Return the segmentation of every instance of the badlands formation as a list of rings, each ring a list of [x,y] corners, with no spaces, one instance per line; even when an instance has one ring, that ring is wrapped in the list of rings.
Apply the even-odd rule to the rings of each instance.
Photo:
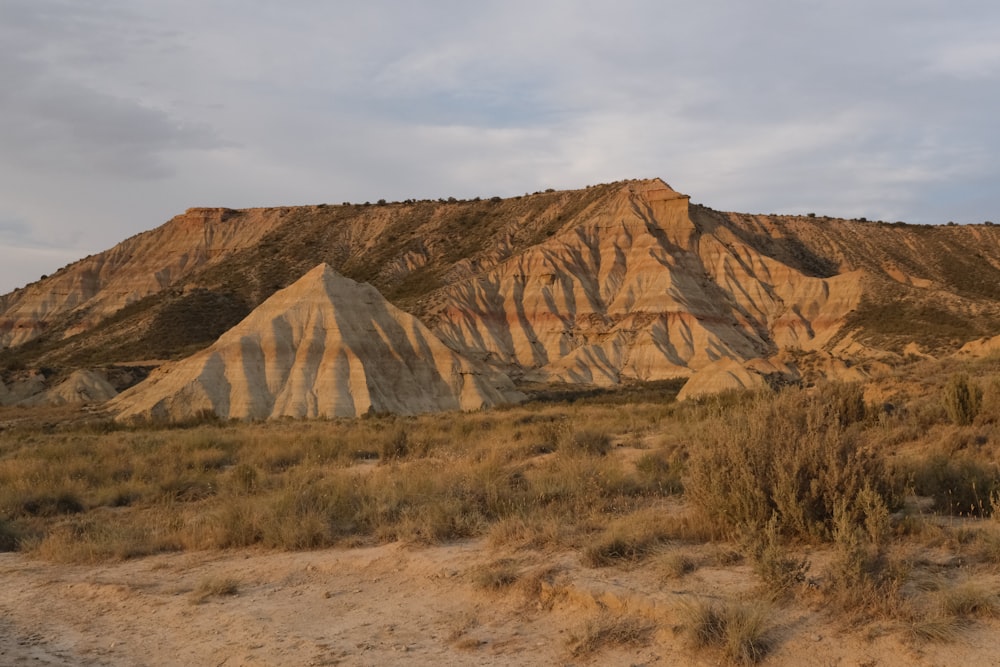
[[[636,183],[603,214],[513,258],[481,276],[446,289],[440,297],[443,304],[429,315],[434,327],[452,348],[473,351],[492,362],[529,370],[525,377],[536,381],[612,385],[627,381],[648,381],[690,376],[703,368],[720,379],[731,375],[715,363],[723,359],[741,363],[774,355],[783,346],[817,351],[829,342],[861,297],[860,271],[826,278],[810,277],[724,235],[700,233],[690,217],[688,199],[659,181]],[[760,373],[757,363],[738,372],[741,377]],[[719,389],[740,387],[747,382],[732,382],[715,383]],[[779,362],[773,372],[791,372]]]
[[[984,354],[994,346],[976,342],[1000,334],[1000,234],[992,224],[936,227],[818,217],[722,213],[697,205],[657,178],[504,199],[249,209],[196,209],[0,299],[0,368],[49,368],[62,380],[73,370],[151,367],[173,358],[139,386],[120,381],[111,390],[129,389],[109,406],[122,415],[181,419],[209,411],[223,417],[350,416],[372,411],[411,412],[478,408],[517,399],[515,383],[605,386],[687,377],[682,399],[728,389],[829,378],[857,380],[908,357],[957,353]],[[10,370],[0,400],[12,401]]]
[[[454,410],[475,410],[521,399],[508,377],[469,362],[444,345],[414,317],[392,306],[370,285],[355,283],[322,263],[288,288],[277,292],[209,348],[181,362],[161,368],[142,383],[113,400],[109,406],[122,419],[137,417],[178,420],[192,418],[207,411],[224,418],[259,419],[282,417],[357,417],[373,411],[406,414]]]
[[[126,305],[167,288],[179,278],[195,270],[212,265],[236,251],[253,246],[280,221],[280,210],[258,209],[241,212],[220,208],[192,208],[157,229],[127,239],[110,250],[78,261],[66,270],[0,297],[0,347],[16,346],[37,337],[52,318],[74,313],[77,319],[65,333],[71,335],[94,326]]]

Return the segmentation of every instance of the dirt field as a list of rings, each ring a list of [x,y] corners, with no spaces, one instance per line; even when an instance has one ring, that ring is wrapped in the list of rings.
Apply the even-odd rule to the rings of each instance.
[[[437,665],[610,664],[633,665],[720,665],[719,655],[692,649],[681,626],[684,602],[705,596],[753,596],[753,577],[747,565],[712,566],[710,547],[685,547],[694,562],[706,564],[681,578],[664,583],[654,567],[586,569],[574,553],[505,553],[523,579],[535,582],[500,591],[484,590],[475,575],[499,557],[478,540],[439,547],[416,548],[393,544],[370,548],[289,553],[249,550],[162,555],[100,566],[58,565],[31,560],[17,554],[0,554],[0,663],[7,665]],[[899,628],[870,626],[856,632],[835,625],[805,598],[774,610],[771,634],[774,646],[764,665],[1000,665],[996,620],[977,622],[957,642],[920,644],[903,640]],[[651,620],[656,628],[646,641],[620,645],[597,638],[594,651],[580,650],[581,642],[598,619],[624,615]]]

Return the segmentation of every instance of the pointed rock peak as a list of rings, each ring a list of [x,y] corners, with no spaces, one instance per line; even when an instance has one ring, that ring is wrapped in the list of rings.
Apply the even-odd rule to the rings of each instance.
[[[114,398],[118,393],[105,377],[95,371],[87,370],[76,370],[66,380],[42,393],[21,401],[20,405],[29,406],[56,406],[101,403]]]
[[[659,178],[654,178],[629,182],[626,187],[630,193],[643,196],[650,201],[667,201],[683,199],[689,200],[690,196],[676,191],[664,181]]]
[[[288,286],[276,292],[261,305],[272,303],[289,303],[305,297],[309,294],[330,296],[337,292],[347,289],[361,289],[376,291],[365,283],[359,283],[339,273],[327,263],[321,263],[304,274],[297,280]]]
[[[325,284],[328,280],[339,278],[345,280],[349,280],[337,272],[328,264],[324,262],[319,264],[304,274],[297,280],[285,289],[290,289],[298,287],[318,286]]]
[[[356,417],[372,411],[411,414],[449,410],[472,410],[523,399],[507,376],[488,369],[453,352],[416,318],[390,304],[375,288],[340,275],[327,264],[319,264],[288,287],[275,293],[242,321],[219,338],[212,346],[186,359],[164,367],[111,402],[108,407],[120,419],[143,418],[175,420],[191,418],[208,410],[222,418],[257,419],[284,417]]]

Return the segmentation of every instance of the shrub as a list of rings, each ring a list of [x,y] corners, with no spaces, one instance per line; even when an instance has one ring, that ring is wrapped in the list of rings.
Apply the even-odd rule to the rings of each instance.
[[[603,456],[610,452],[611,448],[611,437],[605,432],[593,430],[579,430],[571,433],[566,443],[566,449],[572,453],[577,453],[590,455]]]
[[[239,594],[239,583],[236,579],[230,578],[218,578],[210,577],[202,580],[192,594],[191,601],[196,604],[201,604],[214,597],[235,596]]]
[[[62,491],[57,493],[36,495],[28,498],[22,503],[21,512],[26,515],[40,517],[51,517],[70,514],[76,514],[84,512],[85,508],[79,497],[75,493],[68,491]]]
[[[951,377],[944,389],[943,401],[950,421],[957,425],[970,425],[979,413],[982,402],[982,391],[977,385],[970,383],[969,378],[962,373]]]
[[[648,555],[655,544],[648,536],[640,535],[622,535],[612,534],[599,540],[584,549],[583,556],[584,563],[591,567],[599,567],[608,566],[620,562],[636,562]]]
[[[386,461],[403,458],[409,453],[409,438],[406,430],[400,427],[391,432],[381,443],[380,457],[382,461]]]
[[[693,644],[700,648],[714,648],[722,651],[725,658],[739,664],[749,665],[759,662],[765,657],[770,648],[769,628],[767,623],[768,609],[759,603],[720,602],[699,600],[683,609],[686,630]]]
[[[938,453],[903,469],[903,473],[916,494],[933,498],[935,510],[953,515],[988,516],[994,512],[993,501],[1000,489],[1000,470],[995,464],[979,461],[968,455],[956,456]]]
[[[981,585],[970,582],[964,582],[957,586],[951,587],[941,592],[939,600],[940,611],[944,614],[964,619],[975,617],[995,617],[998,610],[998,603],[997,596],[993,593],[983,589]]]
[[[831,407],[833,416],[843,428],[852,424],[864,422],[868,415],[868,409],[864,399],[863,386],[858,383],[832,383],[825,388],[825,400]]]
[[[762,531],[773,518],[778,534],[807,538],[830,539],[838,506],[855,523],[864,526],[871,516],[884,516],[895,495],[883,460],[877,453],[862,446],[857,430],[842,422],[857,415],[824,392],[811,395],[801,391],[790,391],[714,419],[701,446],[693,448],[684,479],[685,492],[693,507],[720,530],[736,534]]]
[[[963,620],[955,617],[943,616],[931,616],[915,620],[907,629],[909,634],[914,639],[918,641],[943,642],[952,642],[956,640],[964,629]]]
[[[685,554],[676,552],[672,552],[665,555],[657,561],[656,566],[663,579],[679,579],[692,572],[697,568],[697,563],[689,556]]]
[[[256,490],[259,482],[259,475],[257,470],[254,466],[245,463],[241,463],[234,468],[232,472],[232,484],[235,491],[241,494],[249,494]]]
[[[683,489],[681,478],[682,465],[673,457],[668,456],[664,451],[646,453],[636,461],[636,469],[645,487],[652,491],[663,494],[671,494],[680,493]]]
[[[479,567],[473,573],[473,581],[478,588],[495,591],[506,589],[516,583],[520,577],[518,572],[517,563],[509,559],[501,559],[490,564]]]
[[[777,533],[777,516],[769,521],[765,530],[751,539],[748,549],[754,570],[761,579],[767,592],[775,599],[783,598],[805,581],[809,563],[804,559],[800,559],[789,556],[789,550],[781,541]]]
[[[5,551],[13,551],[17,549],[18,543],[18,534],[8,522],[0,518],[0,552]]]
[[[833,537],[834,543],[834,555],[827,572],[825,592],[832,603],[853,614],[863,617],[879,616],[892,618],[900,616],[903,602],[900,591],[905,575],[901,567],[888,561],[884,552],[878,541],[872,539],[867,530],[855,524],[846,511],[838,507]]]

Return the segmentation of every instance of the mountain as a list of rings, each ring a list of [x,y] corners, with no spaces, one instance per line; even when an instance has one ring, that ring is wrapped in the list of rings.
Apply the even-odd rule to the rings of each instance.
[[[51,325],[56,324],[57,337],[68,337],[92,327],[124,307],[150,295],[158,293],[197,270],[221,261],[235,252],[252,247],[271,229],[281,221],[281,209],[254,209],[239,212],[223,208],[192,208],[157,229],[131,237],[109,250],[86,258],[26,287],[0,297],[0,347],[16,346],[41,336]]]
[[[472,363],[444,345],[419,320],[388,303],[373,287],[342,277],[326,264],[320,264],[286,289],[278,291],[207,349],[177,363],[165,365],[141,383],[115,398],[107,407],[121,419],[138,417],[179,421],[208,412],[223,418],[262,419],[281,417],[356,417],[372,412],[408,414],[454,410],[474,410],[523,399],[507,376]]]
[[[612,385],[715,373],[718,380],[745,383],[826,375],[858,377],[879,364],[900,362],[914,354],[949,355],[971,341],[1000,334],[1000,229],[991,224],[927,226],[822,217],[724,213],[694,203],[658,179],[619,182],[563,192],[547,191],[521,197],[244,209],[197,209],[0,299],[0,369],[47,368],[64,375],[73,369],[176,360],[203,350],[273,295],[324,262],[350,280],[368,283],[397,307],[420,319],[450,350],[519,381]]]

